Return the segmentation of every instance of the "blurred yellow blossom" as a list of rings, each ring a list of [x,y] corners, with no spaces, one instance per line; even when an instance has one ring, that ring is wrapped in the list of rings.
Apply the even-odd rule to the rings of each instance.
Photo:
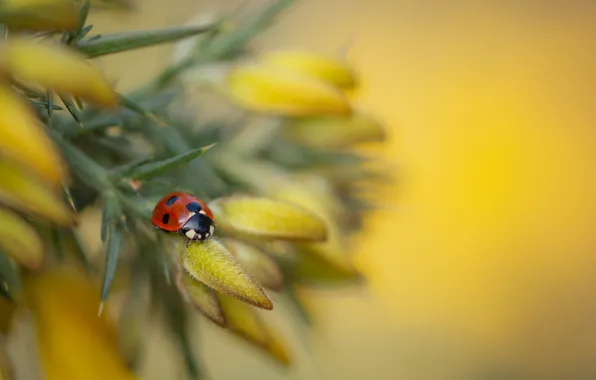
[[[70,31],[76,29],[79,22],[78,11],[74,1],[70,0],[3,0],[0,4],[0,22],[11,28],[18,29],[45,30],[66,30]]]
[[[36,269],[40,267],[43,261],[43,249],[41,240],[32,226],[28,223],[19,215],[9,210],[0,208],[0,248],[19,263],[31,269]]]
[[[336,116],[300,118],[290,121],[284,130],[291,139],[319,148],[345,148],[359,143],[368,142],[376,142],[384,140],[386,132],[383,125],[369,115],[359,113],[355,113],[347,117],[341,116]]]
[[[66,175],[63,161],[56,147],[44,131],[43,127],[32,110],[24,101],[20,99],[16,92],[0,83],[0,153],[29,167],[39,176],[50,183],[57,185]]]
[[[318,217],[307,210],[288,202],[262,197],[235,195],[235,196],[219,198],[209,204],[217,218],[220,228],[237,234],[251,236],[259,238],[295,240],[300,241],[325,241],[327,232],[324,224]]]
[[[118,352],[118,340],[115,325],[106,312],[98,317],[97,312],[100,299],[99,286],[73,267],[51,269],[37,275],[24,276],[23,284],[28,305],[34,315],[38,344],[45,380],[77,380],[81,379],[92,380],[129,380],[136,379],[135,375],[127,369],[125,364]]]
[[[293,70],[256,64],[239,65],[229,72],[226,79],[227,91],[233,101],[242,107],[259,112],[288,116],[331,115],[343,115],[351,113],[351,107],[345,94],[332,85],[316,78]]]
[[[10,205],[11,207],[29,214],[42,217],[57,224],[66,225],[73,225],[75,222],[75,217],[70,208],[57,192],[55,189],[49,187],[38,178],[25,171],[21,166],[17,165],[9,160],[0,160],[0,178],[2,178],[0,185],[0,202]]]
[[[118,98],[110,85],[96,67],[87,62],[84,56],[67,47],[47,42],[42,42],[24,38],[12,38],[2,44],[0,59],[0,72],[7,71],[17,79],[37,84],[60,93],[70,94],[99,105],[108,107],[117,106]]]
[[[280,50],[263,54],[259,57],[259,61],[270,66],[283,68],[317,78],[343,89],[353,89],[357,84],[357,78],[353,70],[347,63],[343,62],[339,59],[318,54],[304,50]]]

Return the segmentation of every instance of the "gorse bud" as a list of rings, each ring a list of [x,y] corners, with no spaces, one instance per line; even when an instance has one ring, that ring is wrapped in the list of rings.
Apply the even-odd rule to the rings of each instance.
[[[226,82],[227,92],[232,100],[241,107],[258,112],[287,116],[338,115],[345,115],[351,112],[350,105],[346,97],[341,91],[325,82],[301,73],[284,68],[269,67],[265,65],[251,64],[240,66],[232,70],[228,75]]]
[[[315,54],[309,51],[301,50],[282,50],[278,51],[272,51],[264,54],[259,57],[259,62],[274,67],[278,67],[287,69],[320,79],[333,85],[343,89],[353,89],[357,84],[357,78],[352,68],[344,62],[336,58]]]

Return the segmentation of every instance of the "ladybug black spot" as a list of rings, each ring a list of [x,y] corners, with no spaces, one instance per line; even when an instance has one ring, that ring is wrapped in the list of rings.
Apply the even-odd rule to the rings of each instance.
[[[164,224],[168,224],[170,217],[171,216],[167,213],[162,216],[162,223]]]
[[[186,205],[186,209],[190,212],[196,213],[202,210],[202,209],[201,205],[195,202],[192,202]]]
[[[173,204],[177,201],[179,197],[174,195],[174,196],[171,197],[167,200],[166,205],[171,206]]]

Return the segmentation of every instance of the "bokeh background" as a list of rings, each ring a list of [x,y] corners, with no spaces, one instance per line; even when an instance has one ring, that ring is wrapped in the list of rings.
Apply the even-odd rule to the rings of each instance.
[[[371,111],[387,124],[391,141],[375,153],[391,165],[398,182],[377,194],[381,210],[373,215],[354,247],[360,268],[370,277],[368,288],[323,290],[306,292],[318,325],[310,331],[290,325],[285,307],[276,308],[273,319],[292,337],[297,363],[289,372],[273,366],[257,352],[208,323],[199,323],[196,330],[197,348],[212,379],[374,379],[385,380],[596,379],[596,197],[596,117],[595,90],[596,4],[582,1],[491,1],[299,0],[274,28],[257,40],[256,50],[299,47],[326,54],[345,54],[361,75],[363,85],[357,94],[361,108]],[[184,23],[196,14],[262,6],[266,1],[143,0],[135,13],[97,13],[90,18],[96,32],[156,28]],[[117,80],[119,89],[129,89],[153,76],[171,57],[171,45],[122,54],[100,60],[108,76]],[[148,379],[178,379],[183,371],[160,330],[152,330],[145,371]]]

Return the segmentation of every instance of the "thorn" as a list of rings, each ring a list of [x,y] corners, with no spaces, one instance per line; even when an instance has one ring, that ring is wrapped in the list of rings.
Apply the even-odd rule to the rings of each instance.
[[[102,301],[100,304],[98,311],[97,317],[98,316],[99,318],[102,314],[104,307],[105,303]]]

